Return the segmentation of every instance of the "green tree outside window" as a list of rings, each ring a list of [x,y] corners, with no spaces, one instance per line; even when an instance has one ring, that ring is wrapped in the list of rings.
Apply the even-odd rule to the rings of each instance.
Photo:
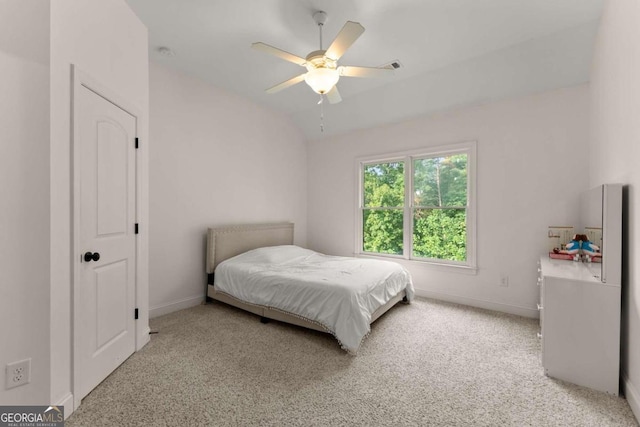
[[[367,252],[402,255],[403,251],[403,224],[405,188],[404,183],[404,162],[392,162],[364,166],[364,187],[363,234],[363,249]]]

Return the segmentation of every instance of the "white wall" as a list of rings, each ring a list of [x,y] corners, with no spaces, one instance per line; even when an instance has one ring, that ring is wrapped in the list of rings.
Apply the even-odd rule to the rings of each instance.
[[[354,229],[356,205],[356,158],[365,156],[473,140],[478,142],[477,175],[477,247],[478,273],[474,275],[456,273],[414,263],[405,263],[413,275],[417,294],[530,316],[537,316],[536,260],[547,246],[547,226],[573,224],[577,214],[578,194],[587,187],[588,88],[584,85],[412,120],[394,125],[368,129],[310,143],[308,153],[309,172],[308,235],[309,247],[320,252],[339,255],[352,255],[354,251]],[[509,288],[499,287],[501,273],[509,276]]]
[[[150,178],[150,297],[151,315],[155,316],[199,303],[203,300],[206,282],[205,265],[205,232],[209,226],[253,222],[290,221],[295,222],[295,242],[301,246],[306,244],[306,143],[302,135],[287,118],[199,80],[151,62],[150,73],[151,127],[150,134],[152,140]]]
[[[591,78],[591,96],[592,100],[590,156],[590,185],[594,186],[604,183],[621,183],[625,185],[624,198],[625,217],[623,221],[623,234],[626,241],[623,245],[622,358],[621,362],[625,393],[636,415],[640,420],[640,210],[638,192],[640,185],[640,170],[638,163],[640,156],[640,3],[636,0],[609,0],[606,4],[596,45]]]
[[[51,205],[51,398],[48,402],[65,405],[65,414],[70,414],[71,393],[71,314],[72,264],[70,256],[71,248],[71,197],[70,86],[71,64],[75,64],[94,79],[137,107],[144,114],[138,124],[138,134],[147,150],[149,146],[148,136],[148,40],[146,27],[136,17],[123,0],[96,1],[76,0],[56,0],[51,2],[51,73],[50,77],[51,93],[51,177],[50,181]],[[142,256],[137,259],[139,269],[137,301],[141,316],[136,325],[138,334],[147,327],[148,287],[147,234],[138,238],[143,248]],[[139,201],[142,212],[140,220],[142,224],[148,223],[147,180],[147,151],[142,151],[138,154],[142,160],[142,188]]]
[[[0,405],[21,404],[39,405],[48,402],[49,394],[49,135],[49,3],[39,0],[0,0],[0,123],[0,338]],[[31,357],[31,383],[5,391],[5,364]]]

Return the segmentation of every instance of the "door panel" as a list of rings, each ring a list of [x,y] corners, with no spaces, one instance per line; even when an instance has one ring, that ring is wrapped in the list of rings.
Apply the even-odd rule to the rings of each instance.
[[[127,148],[128,142],[127,134],[118,124],[107,121],[102,121],[97,124],[98,141],[108,141],[108,143],[99,143],[97,147],[97,200],[98,204],[97,219],[97,235],[102,235],[114,233],[125,233],[127,221]]]
[[[123,333],[126,333],[127,319],[131,314],[127,309],[127,289],[128,285],[127,270],[127,260],[123,260],[106,266],[95,268],[96,302],[101,305],[100,309],[96,308],[96,348],[98,351],[106,344],[112,341]]]
[[[81,399],[87,394],[135,351],[135,254],[136,244],[134,232],[135,216],[135,142],[136,118],[82,85],[76,100],[74,119],[78,121],[79,167],[80,190],[79,195],[80,250],[84,253],[99,253],[99,259],[87,261],[81,255],[79,297],[79,325],[80,369],[80,390],[75,391]]]

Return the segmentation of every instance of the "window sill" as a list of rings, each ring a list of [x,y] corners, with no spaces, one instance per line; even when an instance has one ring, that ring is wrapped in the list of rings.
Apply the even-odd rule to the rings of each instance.
[[[428,261],[421,261],[410,259],[406,259],[400,256],[388,255],[377,255],[365,253],[357,253],[353,256],[360,258],[391,260],[408,267],[417,267],[452,273],[471,275],[476,275],[478,271],[478,266],[459,265],[440,263]]]

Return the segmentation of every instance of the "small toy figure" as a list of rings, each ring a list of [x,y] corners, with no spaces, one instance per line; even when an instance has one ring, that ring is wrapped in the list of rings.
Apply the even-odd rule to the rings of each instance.
[[[600,254],[600,248],[596,245],[590,242],[588,237],[584,234],[575,234],[570,242],[566,246],[566,253],[572,255],[574,261],[579,261],[581,257],[587,262],[591,262],[592,257]]]
[[[583,235],[584,239],[582,242],[581,248],[584,254],[586,254],[591,256],[598,255],[600,252],[600,247],[594,244],[589,241],[586,235]]]
[[[574,255],[578,255],[581,248],[580,235],[575,234],[572,239],[571,242],[567,243],[566,248],[565,250],[567,254]]]

